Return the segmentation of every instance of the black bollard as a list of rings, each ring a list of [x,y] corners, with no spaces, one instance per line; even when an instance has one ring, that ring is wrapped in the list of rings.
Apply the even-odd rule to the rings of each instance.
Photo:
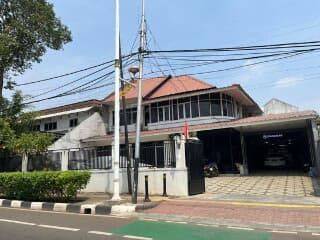
[[[150,198],[149,198],[148,183],[148,177],[146,174],[145,179],[145,197],[144,202],[151,202]]]
[[[164,173],[163,176],[163,197],[168,197],[167,193],[166,178],[166,173]]]

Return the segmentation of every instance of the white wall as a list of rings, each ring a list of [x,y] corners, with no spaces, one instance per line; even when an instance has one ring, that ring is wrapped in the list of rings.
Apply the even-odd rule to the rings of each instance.
[[[55,150],[68,149],[84,147],[81,144],[80,140],[91,137],[98,136],[102,136],[106,134],[106,129],[104,121],[100,114],[100,113],[97,112],[85,120],[71,131],[65,134],[62,138],[58,139],[55,143],[48,148],[50,150]]]
[[[92,111],[84,111],[86,112],[81,112],[69,114],[53,117],[42,119],[37,121],[38,124],[40,124],[40,131],[45,131],[45,123],[56,122],[57,122],[57,128],[58,129],[54,130],[48,132],[56,132],[63,133],[68,131],[73,128],[70,128],[69,123],[70,119],[78,118],[78,125],[82,122],[89,117],[94,114]]]
[[[163,191],[163,174],[166,173],[167,183],[167,194],[173,196],[188,196],[188,176],[186,168],[178,169],[175,168],[155,169],[139,168],[139,179],[138,192],[143,194],[145,190],[145,175],[148,175],[149,187],[149,194],[154,195],[162,195]],[[94,170],[96,171],[91,171],[92,175],[89,183],[84,191],[85,192],[106,192],[113,193],[113,170]],[[127,178],[126,169],[120,169],[120,193],[128,193],[127,182]]]
[[[294,106],[278,100],[277,99],[273,99],[267,103],[264,107],[264,114],[276,114],[285,113],[296,112],[300,109],[298,107]]]

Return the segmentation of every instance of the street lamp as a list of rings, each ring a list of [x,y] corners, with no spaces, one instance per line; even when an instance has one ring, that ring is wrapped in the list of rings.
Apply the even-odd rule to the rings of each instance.
[[[134,80],[137,73],[139,73],[139,67],[135,66],[133,66],[129,68],[128,71],[132,80]]]

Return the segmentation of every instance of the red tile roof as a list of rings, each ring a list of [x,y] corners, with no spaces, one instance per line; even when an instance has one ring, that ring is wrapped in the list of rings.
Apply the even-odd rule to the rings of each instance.
[[[215,86],[209,84],[190,76],[182,75],[184,76],[170,77],[172,76],[166,77],[161,77],[145,79],[142,82],[142,97],[146,100],[182,93],[208,89],[215,88]],[[137,88],[133,86],[126,94],[126,99],[133,99],[137,97]],[[102,101],[108,102],[112,102],[114,99],[114,94],[112,93],[105,99]]]
[[[239,119],[228,121],[217,122],[213,123],[193,125],[189,126],[190,132],[197,131],[201,131],[217,129],[221,129],[251,125],[262,123],[268,123],[272,124],[273,122],[280,121],[287,121],[305,119],[314,119],[318,116],[317,112],[313,111],[301,111],[297,112],[277,114],[263,115],[258,116]],[[182,133],[183,127],[176,127],[172,128],[168,128],[152,130],[143,131],[141,132],[142,136],[147,136],[169,134]],[[105,136],[99,137],[94,137],[87,140],[91,141],[97,139],[112,139],[114,135],[110,134]],[[135,134],[136,133],[132,132],[128,134],[130,138],[134,138]]]

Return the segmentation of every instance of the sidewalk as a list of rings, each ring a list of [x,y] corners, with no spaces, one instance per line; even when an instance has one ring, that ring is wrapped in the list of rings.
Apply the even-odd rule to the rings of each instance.
[[[320,231],[320,205],[286,205],[266,203],[227,202],[190,200],[169,200],[164,202],[163,202],[156,207],[145,211],[141,215],[141,217],[167,220],[182,221],[206,223],[222,225],[251,226],[251,227],[267,229],[295,229],[301,231]]]

